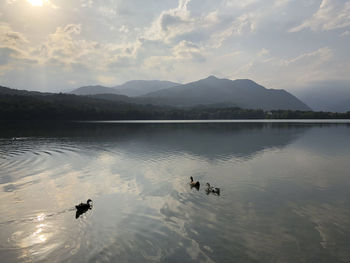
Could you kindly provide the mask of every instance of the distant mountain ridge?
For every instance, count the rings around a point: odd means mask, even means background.
[[[140,97],[148,99],[149,104],[158,101],[166,105],[177,106],[182,106],[189,107],[199,105],[212,105],[222,104],[234,106],[247,109],[252,109],[275,110],[279,109],[284,110],[301,110],[306,111],[311,110],[307,105],[285,90],[281,90],[267,89],[251,80],[247,79],[239,79],[235,80],[223,79],[219,79],[214,76],[209,76],[208,78],[182,85],[149,93]]]
[[[76,89],[71,93],[81,95],[91,95],[92,97],[114,101],[120,101],[139,104],[148,104],[169,106],[182,107],[191,107],[201,105],[217,107],[220,105],[223,107],[229,107],[234,106],[246,109],[280,110],[298,110],[307,111],[311,110],[307,105],[291,94],[284,90],[267,89],[253,81],[248,79],[240,79],[234,80],[224,79],[220,79],[214,76],[210,76],[207,78],[185,84],[163,81],[146,81],[138,80],[126,82],[125,84],[111,88],[100,86],[89,86]],[[119,95],[125,95],[131,97],[123,97]],[[114,94],[114,96],[109,96],[106,94]]]
[[[195,106],[181,107],[183,104],[175,106],[171,106],[171,101],[161,100],[157,97],[149,97],[145,96],[133,97],[129,97],[124,95],[110,94],[102,94],[82,96],[72,94],[56,93],[43,93],[35,91],[31,91],[12,89],[0,86],[0,120],[98,120],[198,120],[231,119],[350,119],[350,111],[346,113],[319,112],[305,111],[281,110],[245,109],[235,106],[232,102],[207,104],[196,104]],[[266,90],[265,88],[256,84],[256,86],[248,89]],[[249,86],[254,82],[243,80],[244,83]],[[221,91],[222,87],[216,85],[217,89]],[[182,90],[179,86],[173,88]],[[200,87],[198,92],[202,92]],[[150,103],[154,99],[155,103]],[[216,80],[212,79],[216,84]],[[168,103],[166,106],[164,102]]]
[[[117,95],[121,94],[119,93],[113,88],[111,88],[99,85],[94,85],[90,86],[85,86],[72,90],[74,91],[69,92],[70,94],[79,95],[88,95],[105,94],[119,94]]]
[[[53,93],[44,92],[34,91],[22,90],[14,89],[2,86],[0,86],[0,95],[13,95],[30,96],[43,96],[53,94]]]
[[[176,86],[181,84],[168,81],[150,80],[132,80],[124,83],[124,84],[112,87],[107,87],[99,85],[91,86],[86,86],[75,89],[69,93],[79,95],[85,95],[108,94],[112,94],[123,95],[127,96],[132,97],[140,96],[148,93]]]
[[[131,80],[121,85],[113,87],[113,88],[117,90],[119,95],[125,95],[131,97],[141,96],[151,92],[155,92],[156,91],[181,85],[180,83],[170,82],[171,81],[150,80]]]

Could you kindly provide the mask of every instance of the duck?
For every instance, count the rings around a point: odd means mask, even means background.
[[[191,188],[193,187],[197,187],[195,188],[199,189],[200,185],[199,181],[194,182],[192,175],[190,178],[191,182],[190,183]]]
[[[93,200],[89,199],[88,198],[87,203],[80,203],[80,204],[75,206],[77,210],[87,210],[91,208],[93,206],[90,204],[92,201]]]
[[[209,193],[213,193],[217,195],[220,195],[220,188],[210,186],[210,184],[208,183],[206,183],[207,189],[206,187],[206,191],[209,195]]]
[[[76,208],[76,213],[75,218],[77,219],[83,214],[92,208],[92,204],[89,204],[93,201],[90,199],[89,200],[88,198],[87,203],[80,203],[80,204],[75,206]]]

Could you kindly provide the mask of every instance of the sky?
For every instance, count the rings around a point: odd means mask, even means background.
[[[186,83],[214,75],[220,78],[249,78],[268,88],[298,90],[324,83],[350,83],[350,1],[340,0],[151,0],[0,0],[0,85],[13,88],[43,91],[65,91],[85,85],[94,85],[115,86],[129,80],[140,79],[157,79]]]

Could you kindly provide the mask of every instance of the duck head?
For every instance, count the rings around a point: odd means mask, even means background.
[[[191,175],[190,179],[192,183],[193,181],[193,177]]]

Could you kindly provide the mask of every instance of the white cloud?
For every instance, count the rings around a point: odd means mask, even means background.
[[[250,6],[251,5],[255,4],[261,0],[247,0],[243,1],[239,0],[226,0],[225,3],[226,7],[232,8],[246,8]]]
[[[286,60],[285,59],[282,63],[287,66],[298,63],[298,64],[303,65],[311,63],[314,64],[320,64],[330,60],[332,58],[333,54],[332,50],[327,47],[325,47],[308,53],[302,54],[292,59]]]
[[[262,48],[258,53],[257,55],[260,57],[262,57],[267,55],[271,52],[270,51],[264,48]]]
[[[177,45],[173,48],[173,53],[176,59],[189,59],[196,62],[204,62],[205,60],[204,56],[202,55],[203,53],[201,49],[195,44],[191,42],[183,40]]]
[[[127,34],[127,32],[128,34],[130,30],[129,30],[127,26],[123,25],[119,28],[119,32]]]
[[[348,30],[346,31],[345,31],[341,34],[340,35],[341,37],[345,37],[350,36],[350,31]]]
[[[333,50],[328,47],[324,47],[315,50],[297,55],[298,56],[283,59],[273,55],[272,50],[268,53],[263,49],[257,53],[257,56],[249,56],[249,54],[241,54],[235,59],[239,61],[231,68],[231,73],[227,71],[227,75],[231,78],[250,78],[257,81],[270,88],[286,88],[302,86],[311,81],[321,81],[327,79],[331,79],[333,75],[338,77],[344,75],[344,69],[349,68],[346,63],[344,64],[336,63],[335,58],[333,54]],[[225,59],[221,61],[225,66]]]
[[[255,13],[247,13],[240,16],[236,19],[224,30],[220,32],[215,33],[215,31],[211,36],[211,41],[213,42],[212,46],[216,48],[222,47],[221,46],[223,42],[223,41],[227,39],[232,36],[240,36],[240,35],[249,33],[254,31],[256,27],[256,18],[254,14]]]
[[[328,31],[326,30],[331,30],[350,26],[350,1],[336,0],[338,1],[328,0],[322,0],[319,8],[315,14],[309,19],[308,19],[298,26],[294,27],[289,30],[291,32],[297,32],[307,28],[309,28],[314,31],[323,30]]]
[[[27,46],[28,41],[24,35],[20,33],[13,30],[8,24],[4,23],[0,23],[0,76],[11,70],[15,68],[20,68],[24,66],[29,64],[33,64],[37,62],[35,58],[31,56],[29,50]]]
[[[93,6],[93,0],[80,0],[81,4],[81,7],[89,7],[89,8]]]
[[[63,29],[64,32],[70,34],[78,34],[78,36],[81,32],[82,27],[81,24],[68,24],[70,25],[66,25]],[[62,31],[62,29],[60,28],[58,28],[56,32],[56,34],[60,32],[58,31]]]
[[[291,0],[275,0],[274,5],[277,7],[281,7],[287,5],[289,3],[290,3]]]
[[[158,69],[158,70],[162,68],[168,71],[172,71],[175,67],[179,65],[184,65],[181,63],[202,63],[206,60],[203,55],[202,48],[195,44],[191,42],[183,40],[178,44],[172,48],[169,54],[156,56],[152,56],[146,59],[144,64],[146,67]]]
[[[98,9],[98,10],[101,14],[103,16],[111,18],[115,17],[117,15],[117,11],[115,7],[113,8],[114,7],[104,6],[100,6]]]
[[[194,20],[190,18],[190,13],[188,10],[187,6],[190,0],[179,0],[178,6],[176,8],[168,10],[161,12],[160,16],[153,22],[151,27],[145,32],[144,38],[152,40],[162,40],[165,42],[167,42],[174,37],[180,34],[185,34],[183,33],[189,32],[193,30],[193,24]]]
[[[28,43],[28,41],[24,35],[20,33],[13,30],[12,29],[9,24],[5,23],[0,23],[0,45],[3,46],[12,46],[10,47],[17,46],[23,44]]]

